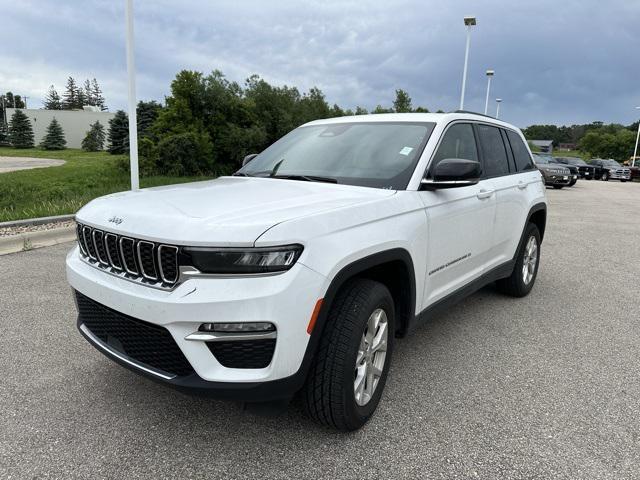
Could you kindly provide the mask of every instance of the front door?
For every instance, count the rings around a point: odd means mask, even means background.
[[[482,180],[478,185],[430,191],[420,191],[428,222],[427,263],[423,309],[480,276],[483,272],[489,259],[489,252],[491,248],[495,210],[495,195],[491,186]],[[431,170],[440,161],[446,158],[460,158],[478,161],[479,157],[473,127],[470,123],[454,123],[446,130],[430,164]]]

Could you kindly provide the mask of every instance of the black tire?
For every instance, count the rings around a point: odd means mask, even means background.
[[[577,179],[573,179],[568,186],[570,187],[574,186],[577,182]]]
[[[562,189],[563,187],[563,185],[553,185],[553,188],[556,189]]]
[[[516,297],[523,297],[529,294],[535,283],[539,266],[540,260],[541,243],[539,230],[535,224],[529,223],[526,228],[524,237],[517,254],[516,261],[512,274],[508,277],[497,281],[496,284],[498,290],[505,294]],[[534,236],[537,247],[535,268],[531,280],[526,284],[523,277],[523,268],[525,257],[525,253],[529,239]]]
[[[602,173],[601,178],[602,181],[607,181],[609,180],[609,176],[607,172],[603,172],[605,173]]]
[[[620,183],[624,183],[628,180],[624,179],[619,180],[622,182]]]
[[[367,279],[354,279],[346,284],[338,293],[328,313],[327,322],[315,357],[302,392],[302,399],[307,413],[318,423],[343,431],[351,431],[362,427],[374,413],[379,402],[386,381],[392,354],[395,329],[395,312],[393,299],[387,288],[380,283]],[[387,348],[381,375],[368,403],[362,406],[358,405],[354,391],[355,369],[358,350],[370,316],[378,308],[383,309],[387,315]]]

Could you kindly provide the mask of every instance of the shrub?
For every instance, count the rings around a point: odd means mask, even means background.
[[[82,142],[82,149],[91,152],[100,151],[104,149],[105,135],[105,131],[103,126],[98,120],[95,123],[91,125],[89,130],[87,132],[85,137]]]
[[[54,117],[47,128],[47,132],[42,141],[40,147],[46,150],[62,150],[66,148],[66,141],[64,136],[64,132],[62,128],[56,118]]]
[[[172,175],[186,175],[190,176],[211,174],[214,171],[213,148],[207,134],[200,132],[187,132],[185,133],[170,135],[165,137],[158,143],[157,150],[157,167],[158,173]]]
[[[9,128],[9,137],[12,145],[16,148],[32,148],[34,145],[34,137],[33,130],[30,119],[20,110],[16,110],[11,117]]]
[[[147,137],[142,137],[138,143],[139,165],[139,174],[142,176],[151,176],[156,174],[158,170],[157,169],[158,149],[152,140]],[[117,165],[119,169],[128,173],[130,172],[130,160],[128,156],[127,157],[118,158]]]

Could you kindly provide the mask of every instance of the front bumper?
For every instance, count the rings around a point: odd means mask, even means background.
[[[609,171],[609,177],[610,179],[621,180],[631,180],[631,176],[630,172],[623,172]]]
[[[178,388],[210,393],[219,398],[234,398],[247,401],[258,401],[284,397],[298,389],[304,379],[301,369],[309,341],[307,326],[317,300],[322,297],[325,277],[299,263],[285,273],[269,276],[226,278],[191,278],[170,291],[155,289],[108,274],[82,260],[76,246],[67,257],[67,279],[74,289],[100,305],[135,319],[162,327],[167,330],[192,368],[194,374],[165,378],[157,372],[145,370],[142,364],[100,344],[78,317],[78,327],[88,341],[110,358],[136,372]],[[218,361],[204,341],[185,340],[187,336],[197,331],[201,324],[211,322],[272,322],[277,328],[277,339],[271,362],[266,368],[227,368]]]
[[[565,186],[570,184],[572,180],[573,176],[571,174],[565,175],[561,175],[549,174],[544,177],[545,183],[547,185],[553,186],[554,185],[561,185]]]

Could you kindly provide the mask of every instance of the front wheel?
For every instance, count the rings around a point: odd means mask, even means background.
[[[574,186],[577,182],[577,179],[573,179],[568,186],[570,187]]]
[[[609,179],[609,174],[606,172],[604,172],[601,177],[601,180],[604,181],[608,181]]]
[[[317,353],[303,389],[302,396],[306,411],[317,422],[342,431],[355,430],[363,426],[374,413],[382,395],[392,355],[395,327],[395,312],[393,299],[388,289],[380,283],[369,279],[354,279],[339,291],[330,309]]]
[[[563,187],[563,185],[553,185],[553,188],[556,189],[562,189]]]
[[[498,289],[505,294],[516,297],[525,297],[531,290],[536,280],[539,263],[541,242],[539,230],[535,224],[529,223],[526,229],[523,243],[518,251],[513,272],[509,277],[502,279],[496,282]]]

